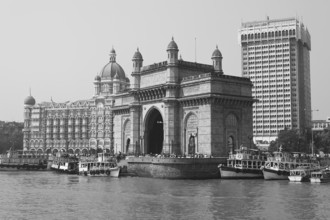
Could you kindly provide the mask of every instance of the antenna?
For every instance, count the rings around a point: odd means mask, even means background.
[[[195,38],[195,62],[197,62],[197,58],[196,49],[197,45],[196,47],[196,36]]]

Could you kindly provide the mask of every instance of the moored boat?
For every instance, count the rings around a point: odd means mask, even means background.
[[[53,156],[53,160],[51,165],[51,169],[58,172],[62,173],[73,174],[78,174],[78,161],[79,161],[77,157],[73,155],[71,155],[64,153],[58,152],[54,158]]]
[[[290,174],[290,170],[294,169],[298,167],[308,167],[315,168],[319,167],[319,163],[313,158],[309,158],[301,155],[301,153],[291,153],[279,151],[277,152],[273,152],[273,156],[267,158],[267,160],[264,165],[261,169],[265,180],[288,180],[288,178]]]
[[[327,167],[327,169],[322,169],[318,171],[315,171],[311,172],[310,182],[313,183],[325,183],[330,182],[330,171]]]
[[[222,164],[219,165],[220,175],[222,179],[233,179],[254,178],[263,178],[262,170],[261,172],[260,168],[264,165],[266,159],[266,155],[261,154],[259,150],[251,149],[247,149],[246,147],[242,147],[236,150],[235,154],[230,154],[226,165]]]
[[[10,150],[5,154],[0,155],[0,171],[5,171],[26,170],[46,170],[47,166],[48,155],[47,154],[39,153],[35,151],[18,150],[12,151],[14,150]]]
[[[120,167],[117,165],[116,158],[113,157],[107,154],[101,153],[100,154],[99,152],[97,161],[79,161],[78,169],[78,173],[79,175],[90,176],[102,176],[119,177],[120,173]]]
[[[300,166],[294,169],[290,170],[290,175],[288,177],[291,182],[306,182],[310,181],[311,173],[312,172],[319,171],[319,168],[315,167],[305,166]]]

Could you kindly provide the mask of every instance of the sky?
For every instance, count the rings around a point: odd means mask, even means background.
[[[326,98],[330,93],[328,63],[330,48],[328,41],[330,34],[329,22],[330,18],[330,1],[326,0],[270,0],[168,0],[164,1],[150,0],[93,1],[89,0],[0,0],[0,104],[0,121],[23,121],[24,99],[31,93],[37,103],[45,101],[65,102],[91,98],[94,93],[93,79],[109,61],[109,53],[112,47],[116,50],[118,63],[122,66],[127,76],[131,78],[132,66],[132,57],[138,47],[144,59],[144,66],[167,60],[166,48],[173,36],[183,60],[208,64],[212,64],[211,56],[217,44],[223,56],[223,70],[226,75],[241,76],[241,55],[238,34],[242,22],[265,20],[268,15],[270,19],[298,17],[307,27],[311,35],[312,48],[310,55],[312,106],[314,119],[326,119],[330,114],[330,101]]]

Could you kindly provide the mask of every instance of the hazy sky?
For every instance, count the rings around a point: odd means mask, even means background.
[[[311,60],[312,109],[320,109],[313,114],[313,119],[324,119],[330,115],[330,84],[330,80],[328,68],[330,45],[328,41],[330,34],[329,22],[330,18],[330,4],[328,0],[299,1],[287,0],[266,1],[236,0],[225,1],[205,0],[197,1],[187,0],[145,1],[141,0],[119,1],[56,0],[52,1],[42,0],[0,0],[0,74],[1,78],[0,95],[0,120],[9,121],[23,121],[23,103],[31,88],[32,94],[37,102],[48,101],[52,97],[55,102],[60,102],[91,98],[94,93],[93,81],[95,76],[109,60],[109,52],[113,46],[117,54],[117,61],[123,68],[127,76],[130,77],[132,66],[132,57],[138,46],[144,58],[144,66],[167,60],[166,48],[172,36],[178,45],[183,60],[195,62],[195,37],[196,39],[196,56],[197,62],[211,64],[211,55],[217,44],[223,55],[223,67],[225,74],[241,76],[240,48],[238,38],[238,31],[242,22],[260,20],[264,19],[268,16],[272,19],[278,18],[299,17],[310,31],[312,41]]]

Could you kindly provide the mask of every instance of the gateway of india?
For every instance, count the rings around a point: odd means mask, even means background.
[[[55,153],[59,151],[77,154],[86,154],[100,151],[112,153],[137,154],[169,154],[185,155],[197,153],[215,157],[225,157],[237,147],[250,145],[252,136],[252,105],[255,100],[252,97],[252,82],[247,78],[224,75],[222,67],[222,55],[217,46],[211,57],[211,65],[185,61],[178,57],[178,46],[172,38],[166,50],[168,60],[143,67],[143,58],[138,48],[132,59],[132,83],[127,76],[124,70],[116,61],[116,53],[113,48],[110,53],[110,60],[94,79],[95,94],[92,98],[71,102],[57,103],[52,101],[37,103],[31,95],[24,100],[24,150],[30,150],[40,152]]]

